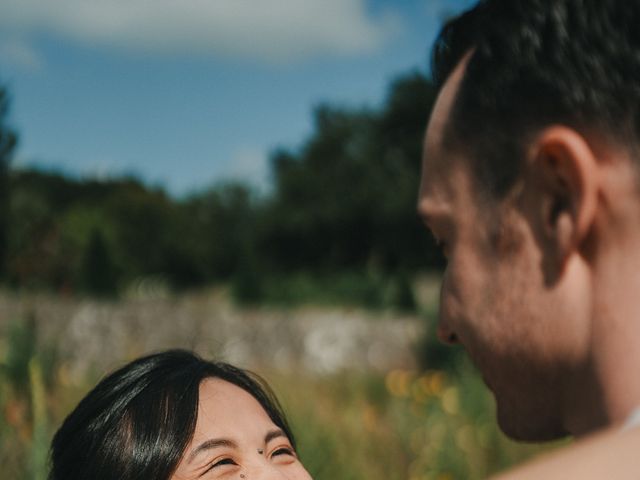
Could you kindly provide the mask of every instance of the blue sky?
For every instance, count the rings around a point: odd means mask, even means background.
[[[75,175],[100,177],[133,174],[178,196],[230,179],[239,179],[264,189],[268,182],[268,152],[279,146],[296,148],[312,130],[312,107],[322,102],[355,106],[376,106],[383,100],[391,78],[415,68],[426,72],[428,51],[443,17],[473,4],[470,0],[127,0],[1,0],[0,5],[0,82],[9,88],[12,99],[10,122],[21,135],[14,166],[34,165]]]

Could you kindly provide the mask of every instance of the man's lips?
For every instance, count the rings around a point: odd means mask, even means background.
[[[470,348],[458,337],[460,346],[462,346],[465,350],[469,356],[475,367],[479,372],[484,384],[486,385],[491,392],[495,393],[495,391],[489,374],[489,370],[484,363],[481,361],[479,356]]]

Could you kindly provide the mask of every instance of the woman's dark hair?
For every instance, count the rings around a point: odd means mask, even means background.
[[[527,138],[547,125],[554,123],[563,124],[582,132],[598,132],[603,138],[616,141],[635,154],[640,133],[640,2],[625,0],[481,0],[475,7],[447,23],[442,30],[433,51],[432,74],[437,86],[442,86],[455,67],[468,52],[472,53],[456,98],[445,140],[451,146],[470,149],[479,182],[498,198],[507,193],[519,175]]]
[[[278,401],[264,381],[255,375],[225,363],[206,361],[185,350],[171,350],[140,358],[126,365],[103,379],[78,405],[69,415],[53,438],[51,450],[51,469],[48,480],[167,480],[173,474],[194,434],[197,418],[200,384],[205,378],[217,378],[238,386],[250,394],[259,402],[276,426],[283,430],[295,449],[295,440]]]

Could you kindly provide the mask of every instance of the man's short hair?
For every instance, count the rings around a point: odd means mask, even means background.
[[[439,88],[467,53],[472,52],[447,127],[445,137],[446,146],[461,149],[472,156],[475,176],[493,197],[501,198],[511,189],[520,171],[527,137],[549,124],[563,124],[584,133],[594,132],[634,149],[640,134],[640,2],[635,0],[481,0],[474,8],[447,23],[442,29],[433,51],[432,75]]]

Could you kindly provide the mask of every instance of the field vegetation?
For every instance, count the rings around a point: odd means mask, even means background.
[[[301,456],[316,480],[481,479],[540,451],[540,447],[515,444],[504,437],[496,428],[492,398],[465,356],[455,350],[438,350],[429,331],[423,331],[423,336],[407,342],[412,361],[389,358],[386,364],[365,365],[366,354],[353,353],[353,367],[335,364],[329,368],[314,370],[308,358],[292,359],[286,364],[278,363],[274,352],[258,358],[244,357],[239,362],[267,378],[282,401],[297,434]],[[122,350],[106,344],[106,349],[116,353],[104,364],[100,350],[79,359],[73,355],[74,343],[66,344],[43,323],[43,312],[61,310],[54,299],[40,304],[27,318],[18,318],[2,326],[0,348],[0,458],[5,478],[34,480],[46,478],[50,437],[64,417],[85,393],[109,370],[136,356],[166,345],[189,347],[188,340],[159,338],[136,351],[135,343]],[[178,305],[171,315],[182,318],[186,328],[200,329],[189,317],[196,311],[230,309],[234,323],[251,321],[246,307],[225,306],[222,299],[204,303],[195,308],[193,302],[203,302],[204,293],[200,299]],[[270,307],[250,307],[252,316],[266,320],[277,309],[292,323],[310,330],[315,329],[306,310]],[[392,312],[380,313],[357,306],[358,317],[351,317],[355,307],[349,307],[341,320],[347,324],[363,317],[372,325],[399,323]],[[125,312],[124,317],[137,325],[139,335],[148,336],[154,328],[168,334],[161,320],[155,323],[136,318],[144,308]],[[99,309],[100,303],[67,300],[58,316],[80,318],[83,311]],[[221,358],[221,343],[195,347],[204,355]],[[0,296],[0,312],[15,312],[22,309],[9,308],[10,297]],[[420,316],[404,317],[403,322],[427,322],[430,315],[428,309]],[[313,309],[314,315],[336,316],[335,310],[323,306]],[[390,335],[388,329],[359,341],[375,342]],[[79,323],[57,321],[55,329],[78,329]],[[96,316],[96,321],[120,322],[119,314]],[[23,296],[13,302],[28,310],[33,299]],[[107,334],[101,341],[109,343],[118,338]],[[215,312],[209,311],[204,317],[215,320]],[[425,349],[432,355],[417,355]],[[269,348],[280,350],[273,342]],[[294,342],[288,336],[282,342]]]

